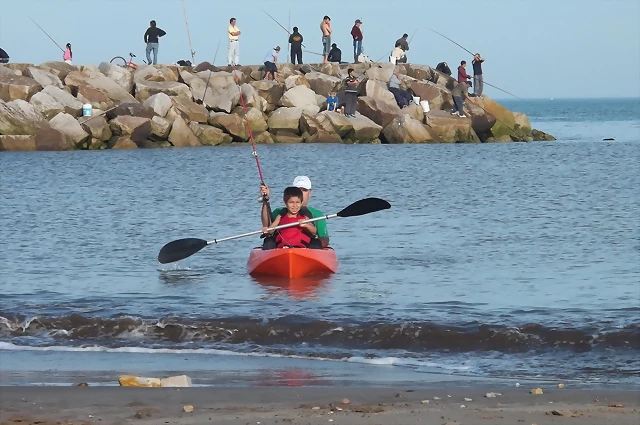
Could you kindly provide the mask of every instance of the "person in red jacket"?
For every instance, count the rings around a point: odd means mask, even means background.
[[[362,45],[363,35],[360,27],[362,23],[361,19],[357,19],[351,31],[351,34],[353,38],[354,56],[354,63],[358,63],[358,58],[362,51]]]
[[[270,227],[275,227],[279,225],[298,223],[298,226],[294,226],[278,230],[275,238],[276,248],[293,247],[304,248],[308,248],[312,239],[317,232],[317,229],[313,223],[302,223],[306,219],[313,217],[306,207],[303,207],[303,194],[301,189],[297,187],[288,187],[284,190],[283,199],[285,207],[272,223]],[[267,231],[267,227],[262,228],[263,233],[274,233]]]
[[[466,65],[466,61],[463,60],[458,68],[458,74],[457,79],[458,83],[466,82],[469,79],[471,79],[471,76],[466,73],[466,68],[465,70]]]

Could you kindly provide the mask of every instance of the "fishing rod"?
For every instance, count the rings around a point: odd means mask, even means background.
[[[63,52],[65,51],[47,32],[34,20],[28,15],[27,15],[32,22],[37,26],[38,26],[43,33],[62,51]]]
[[[195,103],[202,104],[206,107],[206,105],[204,102],[209,83],[212,72],[211,68],[207,79],[205,88],[202,99],[197,99]],[[215,60],[216,60],[220,45],[220,41],[219,39],[217,46],[216,51],[214,55],[213,61],[211,65],[215,67]]]
[[[182,5],[185,21],[187,32],[188,38],[191,54],[192,59],[192,63],[195,64],[195,53],[197,53],[193,50],[191,41],[189,28],[184,0],[180,0],[182,1]]]
[[[473,56],[476,56],[472,52],[450,38],[439,32],[432,29],[428,27],[424,27],[424,28],[437,34],[448,40],[461,48]],[[510,95],[514,97],[522,100],[522,98],[516,95],[498,87],[489,83],[483,80],[483,84],[485,84],[498,90]],[[415,34],[420,28],[416,30],[415,30],[411,37],[409,41],[412,39]]]
[[[260,9],[268,16],[278,25],[285,31],[290,35],[291,35],[291,32],[281,24],[271,15],[265,10],[264,9]],[[321,56],[325,56],[323,54],[310,51],[305,51],[308,53]],[[306,47],[303,42],[302,44],[301,42],[301,46],[306,49]]]

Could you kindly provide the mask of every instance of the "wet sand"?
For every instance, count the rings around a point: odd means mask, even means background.
[[[500,386],[491,387],[443,387],[430,389],[318,388],[268,387],[252,388],[181,388],[59,387],[0,387],[0,425],[19,425],[154,424],[206,424],[210,423],[235,425],[308,424],[392,424],[523,424],[532,425],[575,423],[598,425],[608,424],[633,425],[640,423],[640,391],[600,389],[543,388],[544,395],[529,395],[529,387]],[[485,398],[487,392],[502,393],[494,398]],[[193,406],[193,412],[187,413],[182,409],[187,405]],[[344,398],[349,400],[348,404],[343,403]]]

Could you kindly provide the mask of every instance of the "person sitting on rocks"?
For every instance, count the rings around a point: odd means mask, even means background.
[[[265,56],[264,63],[265,71],[266,73],[264,79],[268,80],[270,75],[273,74],[273,79],[276,80],[277,78],[277,71],[278,55],[280,51],[280,46],[277,46]]]
[[[339,100],[337,96],[335,91],[331,91],[329,95],[329,97],[327,97],[327,110],[330,111],[334,111],[339,113],[343,113],[342,112],[341,108],[339,108]]]
[[[9,55],[6,52],[6,51],[1,48],[0,49],[0,63],[8,63],[10,58],[9,59]]]
[[[408,106],[412,102],[413,98],[409,92],[400,88],[401,83],[399,70],[396,68],[393,73],[389,81],[389,90],[394,96],[397,103],[400,108],[404,108]]]
[[[437,71],[450,76],[452,74],[451,70],[446,62],[440,62],[436,67],[436,71]]]
[[[454,108],[451,114],[456,115],[460,117],[466,117],[463,111],[465,98],[473,103],[468,93],[468,87],[472,87],[472,83],[470,81],[466,81],[457,84],[451,92],[453,98],[454,104]]]
[[[391,57],[395,59],[395,63],[407,63],[407,58],[403,49],[400,43],[396,43],[395,47],[391,53]]]

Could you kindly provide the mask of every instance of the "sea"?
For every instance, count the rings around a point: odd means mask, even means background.
[[[578,385],[640,386],[640,99],[502,100],[507,108],[528,114],[533,127],[557,137],[553,142],[473,144],[349,145],[333,144],[257,145],[257,153],[264,180],[277,195],[299,175],[308,175],[314,184],[310,205],[332,215],[361,198],[378,197],[388,201],[392,208],[358,217],[329,219],[327,225],[340,264],[337,274],[289,280],[250,277],[245,268],[250,250],[262,242],[256,235],[214,244],[178,263],[158,264],[157,253],[165,243],[187,236],[211,240],[260,230],[259,175],[250,144],[198,149],[1,153],[0,162],[2,196],[0,220],[0,385],[67,385],[84,381],[93,385],[116,385],[119,374],[159,377],[186,373],[198,386],[419,386],[442,382],[563,382]]]

